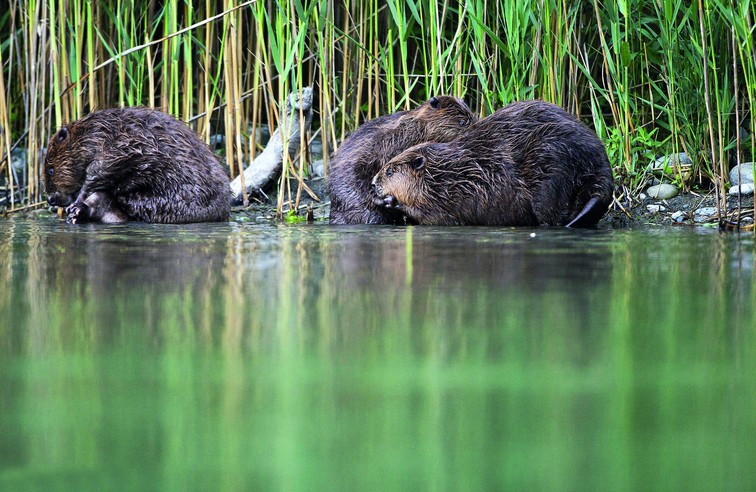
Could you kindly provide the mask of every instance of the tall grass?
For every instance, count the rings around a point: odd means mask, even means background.
[[[754,160],[756,127],[753,111],[756,95],[756,48],[754,44],[754,3],[717,0],[623,0],[618,2],[549,0],[431,2],[426,0],[390,1],[319,0],[169,1],[158,4],[141,0],[39,0],[13,1],[0,15],[0,146],[3,160],[0,169],[5,182],[1,206],[11,211],[41,202],[38,152],[58,126],[99,107],[153,105],[188,121],[208,143],[212,135],[224,135],[223,154],[231,176],[237,175],[262,148],[256,137],[262,125],[285,126],[281,113],[288,93],[313,84],[318,115],[311,133],[323,139],[326,159],[348,132],[364,121],[384,113],[410,108],[434,94],[450,93],[464,98],[482,116],[514,100],[540,98],[560,104],[594,127],[607,146],[618,183],[618,204],[631,202],[646,181],[649,163],[658,155],[685,151],[693,160],[692,169],[672,166],[668,175],[686,190],[714,185],[721,197],[729,183],[727,173],[732,164]],[[278,191],[278,208],[297,207],[307,170],[306,156],[288,156]],[[8,165],[12,147],[29,149],[23,174]]]

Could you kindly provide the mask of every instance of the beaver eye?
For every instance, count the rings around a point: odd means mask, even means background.
[[[54,167],[49,167],[47,171],[48,176],[53,176],[54,174]]]
[[[465,119],[460,119],[459,121],[459,125],[462,126],[466,126],[468,123],[469,122]]]
[[[386,171],[386,175],[387,177],[391,177],[394,173],[395,172],[391,169],[390,169]]]
[[[69,133],[66,127],[62,127],[58,132],[55,137],[58,142],[62,142],[68,138]]]

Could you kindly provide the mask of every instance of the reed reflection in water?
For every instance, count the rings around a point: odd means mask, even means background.
[[[622,483],[626,488],[710,488],[754,486],[754,426],[753,247],[752,239],[689,231],[573,231],[541,229],[286,226],[234,224],[183,226],[72,226],[18,218],[0,222],[0,320],[0,385],[0,488],[17,486],[304,489],[321,488],[604,488]]]

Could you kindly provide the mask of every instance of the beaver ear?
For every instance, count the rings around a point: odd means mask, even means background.
[[[412,161],[411,166],[414,170],[418,171],[424,169],[425,159],[423,156],[418,156]]]
[[[435,97],[432,97],[429,99],[429,103],[432,109],[437,109],[440,107],[440,103],[439,99]]]
[[[68,138],[69,134],[68,130],[66,127],[62,127],[57,133],[55,137],[55,138],[58,142],[62,142],[66,140]]]

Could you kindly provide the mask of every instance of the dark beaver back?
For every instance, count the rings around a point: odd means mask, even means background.
[[[603,145],[594,132],[558,106],[540,101],[531,101],[512,104],[473,124],[465,135],[450,143],[422,144],[406,151],[382,168],[375,178],[379,201],[405,213],[420,223],[441,224],[515,225],[566,225],[580,216],[572,225],[591,225],[605,213],[612,200],[612,173]]]
[[[160,111],[139,107],[96,111],[85,117],[62,127],[50,140],[46,157],[43,178],[45,190],[51,203],[63,206],[70,204],[83,193],[102,192],[112,196],[113,202],[132,219],[153,222],[189,222],[227,219],[230,210],[228,178],[211,150],[187,125]]]

